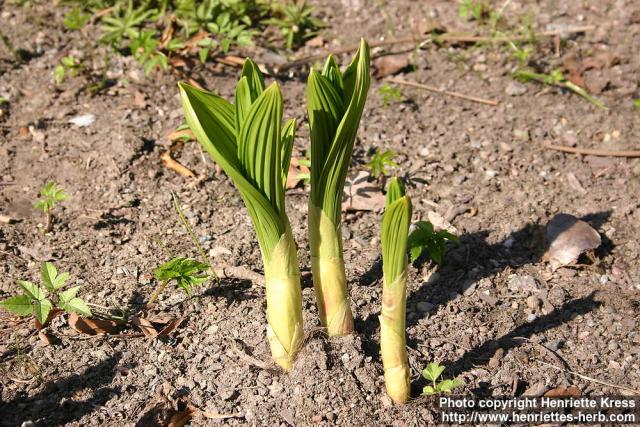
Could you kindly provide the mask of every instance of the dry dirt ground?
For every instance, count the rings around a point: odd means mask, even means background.
[[[588,58],[606,50],[618,60],[584,74],[610,109],[603,112],[576,95],[533,83],[515,87],[510,75],[517,63],[505,47],[429,44],[418,50],[394,45],[383,52],[408,52],[413,64],[400,77],[500,102],[494,107],[403,86],[403,100],[384,105],[378,90],[384,83],[374,80],[360,130],[350,174],[355,176],[376,148],[397,151],[398,173],[411,178],[408,191],[414,202],[414,220],[426,219],[429,210],[446,217],[458,231],[462,243],[451,247],[442,267],[422,261],[410,269],[407,334],[416,400],[395,408],[385,396],[378,346],[381,284],[378,212],[348,213],[344,220],[345,256],[357,331],[354,336],[329,341],[319,330],[310,277],[306,228],[307,193],[302,187],[288,192],[288,207],[303,270],[304,311],[308,337],[294,371],[287,375],[268,369],[264,288],[255,281],[229,278],[201,289],[189,300],[177,289],[163,293],[157,312],[186,319],[176,331],[163,339],[92,337],[78,334],[66,325],[66,316],[57,317],[50,328],[62,341],[45,347],[29,322],[17,322],[3,312],[0,333],[0,424],[16,426],[29,419],[39,425],[151,425],[163,416],[161,409],[183,398],[202,410],[242,415],[219,422],[195,417],[191,425],[432,425],[435,409],[421,394],[420,370],[431,360],[447,365],[445,376],[463,380],[460,393],[474,396],[538,394],[559,386],[577,386],[584,395],[619,394],[624,391],[572,375],[567,369],[614,385],[640,390],[639,228],[640,160],[566,154],[542,148],[544,142],[598,149],[639,149],[640,112],[631,102],[639,97],[640,4],[633,0],[566,2],[512,1],[505,14],[516,28],[523,17],[532,16],[535,31],[590,24],[596,29],[561,40],[540,39],[535,59],[550,70],[570,54]],[[190,142],[173,155],[201,178],[185,178],[164,167],[158,156],[171,145],[165,136],[183,120],[172,73],[147,78],[131,59],[113,57],[109,88],[94,97],[87,94],[82,76],[54,86],[51,72],[60,59],[83,43],[80,34],[62,31],[62,8],[46,4],[24,7],[2,4],[2,30],[15,45],[33,54],[27,62],[18,63],[0,46],[0,95],[9,100],[0,119],[0,213],[15,220],[0,224],[0,298],[16,293],[15,279],[36,279],[40,263],[48,259],[70,274],[88,302],[136,312],[155,287],[153,268],[175,255],[197,256],[171,205],[170,191],[177,192],[187,217],[206,248],[216,254],[215,264],[260,273],[262,268],[252,226],[230,181]],[[453,1],[312,1],[329,26],[321,33],[329,48],[349,46],[363,36],[372,41],[410,35],[417,27],[435,23],[452,31],[478,31],[478,23],[462,21]],[[540,255],[541,228],[560,211],[585,219],[601,234],[603,242],[593,260],[581,259],[583,266],[552,271]],[[305,69],[279,79],[286,102],[285,116],[301,119],[294,154],[302,156],[308,144],[304,109]],[[42,236],[36,227],[43,219],[31,206],[46,180],[56,180],[71,196],[58,212],[53,234]],[[238,69],[211,64],[194,68],[190,74],[207,87],[231,98]],[[68,123],[69,117],[91,112],[97,121],[84,129]],[[278,56],[258,48],[245,52],[266,63]],[[319,51],[307,46],[298,56]]]

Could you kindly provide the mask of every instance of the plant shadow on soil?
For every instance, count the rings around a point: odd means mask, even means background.
[[[515,273],[518,267],[529,263],[534,264],[541,261],[545,244],[545,226],[530,223],[512,233],[503,241],[493,245],[486,242],[489,231],[481,231],[460,236],[460,244],[452,247],[445,258],[445,265],[438,267],[439,279],[433,283],[425,283],[416,291],[407,296],[407,309],[414,314],[407,319],[407,326],[413,326],[429,313],[435,311],[437,305],[445,305],[462,294],[482,279],[508,269]],[[527,337],[554,328],[572,320],[575,316],[587,313],[597,308],[601,304],[595,300],[593,293],[586,297],[571,300],[548,314],[521,325],[499,338],[490,340],[479,346],[468,351],[459,360],[446,362],[447,374],[455,376],[471,367],[472,362],[480,360],[489,360],[498,347],[509,350],[523,343],[515,337]],[[369,356],[379,359],[379,343],[372,339],[379,327],[378,312],[371,314],[364,319],[356,319],[356,329],[363,334],[363,350]],[[364,274],[360,286],[379,285],[382,277],[382,264],[379,258],[368,272]],[[603,211],[580,217],[594,228],[598,229],[609,220],[612,211]],[[602,242],[596,253],[600,259],[610,253],[614,245],[606,236],[601,234]],[[435,306],[428,312],[422,312],[417,309],[417,303],[430,300]],[[426,256],[422,256],[413,264],[419,269],[429,260]],[[461,280],[474,267],[477,272],[471,279]],[[408,339],[407,344],[414,349],[418,343],[413,340]],[[413,385],[420,388],[426,384],[418,383]],[[507,249],[506,242],[512,242]]]
[[[111,383],[117,372],[116,367],[121,357],[119,352],[93,366],[89,366],[82,372],[54,381],[47,382],[43,387],[42,391],[31,397],[24,391],[19,391],[12,401],[0,402],[0,413],[3,414],[2,421],[3,425],[20,425],[27,420],[34,420],[38,425],[38,419],[46,419],[46,425],[64,425],[81,419],[86,415],[94,411],[104,404],[115,395],[121,391],[117,388],[108,387],[105,385]],[[77,400],[77,395],[88,396],[85,400]]]

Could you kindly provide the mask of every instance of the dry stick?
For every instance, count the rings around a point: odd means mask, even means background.
[[[432,86],[409,81],[399,79],[395,78],[388,78],[384,80],[388,81],[387,82],[399,84],[418,88],[433,92],[438,93],[471,101],[488,105],[495,106],[499,105],[499,101],[491,100],[480,98],[446,90],[442,90]]]
[[[459,34],[453,34],[446,33],[439,35],[431,35],[427,37],[409,36],[396,39],[372,42],[368,45],[371,48],[381,47],[408,43],[421,44],[431,40],[439,42],[459,42],[466,43],[489,42],[497,42],[526,41],[532,38],[529,36],[518,36],[514,37],[498,36],[494,37],[488,36],[478,36]],[[322,59],[330,54],[337,55],[349,53],[357,49],[360,45],[353,45],[348,47],[334,50],[326,50],[325,52],[308,56],[279,66],[274,66],[273,69],[278,73],[286,71],[292,68]],[[534,37],[551,37],[566,34],[593,31],[597,26],[581,26],[544,32],[534,34]]]
[[[609,157],[640,157],[640,150],[603,150],[597,149],[577,148],[562,146],[554,145],[550,143],[543,143],[543,147],[550,149],[568,153],[577,154],[598,156]]]
[[[640,396],[640,391],[634,389],[600,380],[581,374],[575,372],[571,370],[562,368],[552,364],[545,362],[541,360],[537,360],[541,363],[557,370],[572,374],[586,380],[602,385],[618,389],[627,391],[635,394]]]

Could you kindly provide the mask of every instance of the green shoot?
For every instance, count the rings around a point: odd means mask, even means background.
[[[490,10],[490,6],[488,0],[462,0],[459,6],[458,13],[459,17],[464,19],[469,20],[473,19],[477,21],[482,21],[485,16],[487,15]]]
[[[65,191],[54,182],[47,182],[41,189],[40,192],[41,199],[34,203],[34,207],[44,213],[46,218],[46,224],[44,230],[45,233],[51,232],[53,228],[54,217],[52,212],[56,207],[58,203],[67,200],[68,196]]]
[[[408,400],[410,393],[410,368],[408,362],[406,343],[406,293],[408,270],[407,250],[409,226],[411,222],[412,208],[410,199],[405,194],[404,186],[399,178],[395,177],[390,180],[387,190],[385,210],[382,221],[381,240],[382,250],[383,272],[382,306],[379,318],[381,327],[380,336],[380,349],[384,370],[385,386],[388,394],[395,403],[404,403]]]
[[[453,389],[462,385],[463,383],[457,379],[447,379],[439,381],[438,380],[444,371],[446,366],[439,365],[436,361],[428,364],[426,368],[422,371],[422,375],[426,380],[432,381],[432,385],[428,385],[423,388],[422,395],[431,395],[445,393],[450,394]]]
[[[634,106],[638,109],[640,109],[640,99],[635,99],[633,102]]]
[[[40,274],[42,287],[31,282],[20,280],[16,282],[23,291],[23,293],[9,298],[0,302],[0,307],[15,314],[22,316],[33,316],[43,326],[47,324],[51,312],[54,306],[68,313],[73,312],[85,316],[92,316],[91,310],[83,300],[76,296],[81,286],[77,286],[64,290],[65,284],[69,277],[68,273],[58,274],[57,270],[53,264],[46,262],[41,266]]]
[[[327,328],[329,336],[344,335],[353,332],[353,317],[350,306],[342,248],[341,222],[343,190],[357,132],[370,85],[370,57],[368,44],[363,39],[350,65],[342,73],[333,57],[329,56],[322,71],[311,70],[307,83],[307,107],[309,119],[311,144],[310,193],[308,223],[314,287],[322,326]]]
[[[234,104],[210,92],[201,90],[184,83],[179,84],[181,98],[187,123],[196,136],[198,141],[235,184],[241,195],[254,226],[264,265],[268,322],[267,335],[274,360],[286,371],[290,370],[303,341],[302,297],[296,247],[285,208],[284,193],[295,133],[295,120],[289,120],[283,125],[283,101],[279,86],[276,82],[265,88],[264,77],[255,63],[248,58],[244,64],[241,76],[236,88],[236,95]]]
[[[365,167],[370,170],[373,177],[378,178],[382,176],[387,176],[390,172],[387,168],[395,168],[399,166],[393,159],[397,154],[394,150],[389,150],[382,152],[377,147],[375,153],[370,161],[366,163]]]
[[[213,268],[213,264],[212,260],[208,257],[197,236],[193,229],[187,220],[180,206],[179,200],[175,192],[171,192],[174,207],[178,215],[181,224],[185,230],[192,240],[197,250],[200,255],[202,262],[208,261],[208,266],[207,270],[214,280],[218,279],[217,275]]]
[[[427,221],[420,221],[415,224],[415,228],[410,234],[408,243],[410,254],[410,263],[415,262],[426,249],[431,257],[437,264],[441,264],[447,249],[446,242],[449,241],[459,243],[458,237],[445,230],[435,231],[433,225]]]
[[[310,182],[310,173],[308,172],[303,172],[296,175],[296,179],[302,180],[304,184],[304,185],[308,185]],[[298,159],[298,164],[305,167],[310,168],[311,166],[311,161],[310,159],[302,158],[303,159]]]
[[[512,50],[512,57],[516,59],[519,63],[520,67],[525,67],[528,63],[532,53],[533,49],[530,47],[519,48],[514,42],[508,42]]]
[[[403,98],[402,93],[399,87],[391,85],[387,83],[380,87],[378,91],[382,98],[384,106],[389,106],[393,102],[397,102],[402,101]]]
[[[65,56],[61,61],[54,69],[54,80],[56,84],[60,84],[64,81],[67,76],[71,77],[75,77],[84,69],[84,65],[77,59],[72,56]]]
[[[147,306],[151,306],[161,294],[169,283],[174,279],[177,286],[183,289],[188,296],[192,295],[193,287],[204,283],[209,279],[209,275],[206,273],[209,269],[209,265],[190,258],[176,257],[161,265],[155,269],[154,274],[155,278],[160,284],[153,293],[146,304]]]
[[[583,88],[566,79],[561,70],[554,70],[549,74],[537,73],[526,70],[516,70],[515,76],[525,82],[532,80],[548,85],[560,87],[569,90],[582,97],[597,107],[608,111],[608,107],[602,102],[591,95]]]
[[[167,57],[165,54],[158,50],[158,39],[156,39],[156,32],[152,30],[143,30],[138,33],[137,37],[132,39],[130,42],[130,49],[134,58],[140,62],[144,69],[146,75],[150,75],[153,70],[157,67],[159,67],[163,70],[167,70],[169,66]]]

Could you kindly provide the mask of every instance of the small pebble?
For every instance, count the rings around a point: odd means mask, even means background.
[[[528,91],[528,87],[520,83],[514,81],[510,81],[505,89],[505,93],[510,96],[520,96],[524,94]]]

